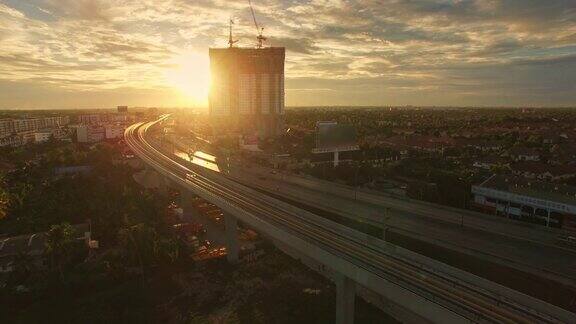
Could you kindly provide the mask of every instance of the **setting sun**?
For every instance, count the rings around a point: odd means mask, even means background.
[[[182,96],[182,100],[185,104],[206,106],[208,101],[208,95],[210,84],[210,78],[209,61],[208,56],[195,52],[188,52],[174,58],[171,62],[171,67],[166,70],[164,74],[168,86],[175,88]]]

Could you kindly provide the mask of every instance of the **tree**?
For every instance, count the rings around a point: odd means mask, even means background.
[[[160,238],[155,242],[154,249],[154,253],[155,257],[164,263],[174,263],[179,259],[180,255],[180,247],[177,241],[173,239],[164,238]]]
[[[63,268],[70,259],[74,240],[73,234],[74,230],[70,224],[66,223],[62,223],[57,225],[52,225],[46,236],[46,248],[45,252],[49,258],[50,267],[53,269],[58,269],[62,281],[64,279]]]
[[[144,263],[148,258],[144,257],[153,253],[149,247],[151,246],[147,243],[154,239],[155,233],[153,228],[144,224],[136,224],[138,225],[126,226],[118,230],[118,242],[122,252],[128,265],[137,265],[140,269],[140,273],[144,274]]]
[[[18,285],[24,282],[29,278],[31,274],[35,272],[36,268],[37,268],[33,257],[27,253],[23,252],[19,252],[14,259],[13,264],[14,271],[10,274],[10,281]]]

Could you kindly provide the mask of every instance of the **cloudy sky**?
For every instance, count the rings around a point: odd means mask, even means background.
[[[287,47],[286,86],[287,105],[395,105],[576,106],[576,0],[253,0],[257,16],[269,39],[269,45]],[[0,108],[83,108],[112,107],[122,104],[133,106],[205,106],[209,79],[207,51],[211,46],[225,46],[227,39],[227,21],[233,16],[240,46],[255,46],[255,34],[246,0],[0,0]]]

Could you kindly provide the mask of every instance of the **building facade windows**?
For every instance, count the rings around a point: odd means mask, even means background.
[[[241,74],[239,77],[239,98],[238,100],[239,114],[246,115],[250,115],[254,114],[256,106],[256,74]]]

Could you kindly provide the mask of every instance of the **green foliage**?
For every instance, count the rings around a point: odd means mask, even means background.
[[[13,172],[5,178],[8,184],[5,188],[8,203],[5,210],[9,216],[0,221],[0,225],[5,233],[16,234],[44,231],[49,229],[50,225],[66,221],[72,223],[82,223],[92,218],[96,235],[104,244],[116,242],[116,230],[123,225],[123,218],[128,217],[132,223],[139,221],[154,222],[164,200],[155,197],[139,188],[132,179],[133,172],[128,166],[112,164],[114,154],[110,145],[99,145],[86,154],[82,149],[70,151],[66,145],[47,153],[44,163],[29,163]],[[75,163],[88,161],[92,162],[93,171],[89,174],[58,177],[53,177],[52,168],[47,166],[66,161]],[[66,157],[56,159],[62,151]]]
[[[4,290],[0,289],[0,322],[153,322],[154,305],[160,304],[151,297],[156,295],[144,281],[154,275],[156,267],[169,267],[182,259],[179,242],[174,240],[160,217],[167,200],[141,188],[132,180],[133,170],[126,166],[112,163],[119,152],[114,146],[103,144],[91,148],[59,143],[52,147],[44,146],[42,152],[28,160],[24,160],[16,170],[0,179],[2,196],[6,203],[7,216],[0,220],[0,228],[9,235],[46,231],[46,254],[49,266],[45,271],[38,269],[27,255],[18,258],[16,264],[17,269],[9,279],[9,284]],[[100,240],[100,251],[86,260],[86,248],[73,239],[73,230],[70,224],[85,223],[88,218],[92,221],[93,238]],[[60,176],[54,176],[53,168],[59,166],[88,164],[93,168],[91,173]],[[23,294],[15,293],[14,286],[24,285],[31,291]],[[134,276],[134,269],[138,269],[141,274],[147,276]]]
[[[357,162],[354,164],[342,164],[334,168],[331,163],[317,164],[303,171],[314,176],[320,178],[332,181],[338,181],[351,186],[358,186],[363,185],[371,181],[375,178],[386,174],[386,169],[372,166],[372,165],[368,163]]]
[[[470,182],[465,176],[461,174],[455,165],[445,160],[437,158],[421,158],[417,159],[410,159],[404,160],[394,168],[393,172],[404,177],[412,179],[419,179],[412,181],[408,189],[408,195],[413,198],[435,202],[456,207],[466,207],[470,198]]]
[[[71,261],[74,242],[74,231],[71,225],[66,223],[56,225],[52,225],[46,235],[46,241],[45,254],[47,255],[51,269],[57,269],[60,275],[62,280],[64,280],[64,276],[63,267],[68,266]]]
[[[0,220],[1,220],[5,217],[6,217],[7,213],[6,211],[10,202],[10,193],[6,189],[5,187],[6,185],[4,180],[5,176],[1,171],[0,174]]]
[[[49,230],[46,234],[46,253],[55,259],[60,259],[68,253],[72,244],[74,240],[73,233],[74,235],[74,230],[69,223],[61,223],[63,224],[52,225]]]
[[[179,244],[173,239],[160,236],[154,227],[144,223],[124,227],[118,230],[118,244],[124,260],[128,266],[138,266],[142,268],[160,263],[168,264],[176,262],[179,257]]]

